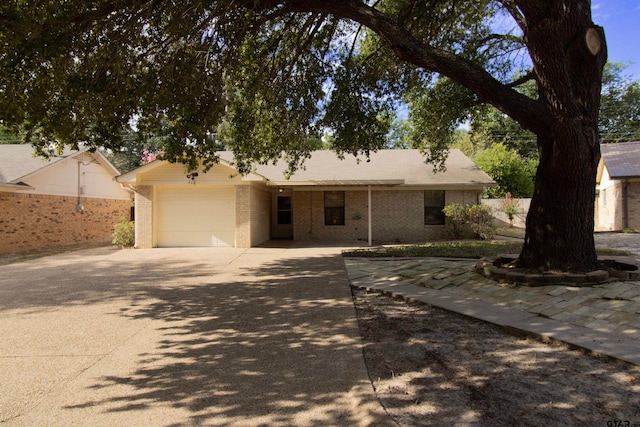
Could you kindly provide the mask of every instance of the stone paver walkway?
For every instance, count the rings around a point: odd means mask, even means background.
[[[353,285],[420,300],[427,303],[456,311],[496,323],[559,339],[575,345],[635,363],[640,364],[640,282],[633,281],[604,283],[593,287],[576,287],[557,285],[529,287],[497,282],[485,278],[474,271],[476,260],[461,260],[434,258],[401,259],[346,258],[345,263]]]

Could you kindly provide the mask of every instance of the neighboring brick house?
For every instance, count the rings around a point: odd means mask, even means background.
[[[14,145],[0,144],[0,254],[20,253],[90,243],[110,243],[115,223],[124,218],[129,220],[131,205],[132,192],[113,180],[119,173],[100,152],[91,153],[87,149],[67,152],[60,156],[52,156],[50,160],[34,156],[33,146],[27,145]]]
[[[234,168],[232,153],[220,152],[220,162],[205,174],[201,171],[185,171],[184,166],[163,161],[154,161],[117,178],[119,182],[135,186],[136,228],[136,248],[183,246],[221,246],[252,247],[271,239],[281,239],[376,243],[428,241],[449,238],[441,208],[450,203],[477,204],[484,187],[496,184],[459,150],[451,150],[444,172],[434,173],[432,164],[426,164],[419,150],[381,150],[372,154],[369,161],[348,156],[342,161],[331,151],[316,151],[290,179],[284,179],[285,164],[281,161],[274,165],[256,165],[254,173],[241,177]]]
[[[640,230],[640,142],[627,142],[625,143],[601,144],[602,157],[598,166],[596,181],[596,197],[595,220],[596,230],[621,230],[627,228]]]

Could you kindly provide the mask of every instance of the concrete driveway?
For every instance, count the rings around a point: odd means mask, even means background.
[[[393,425],[376,400],[365,369],[349,285],[338,248],[310,249],[289,248],[119,250],[104,248],[67,253],[0,267],[0,423],[7,425],[177,426],[182,425],[268,426],[342,425]]]

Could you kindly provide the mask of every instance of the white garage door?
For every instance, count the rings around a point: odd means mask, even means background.
[[[155,211],[157,224],[156,231],[157,235],[156,242],[158,247],[188,247],[235,246],[235,191],[233,187],[215,188],[190,187],[188,188],[162,188],[157,190]]]

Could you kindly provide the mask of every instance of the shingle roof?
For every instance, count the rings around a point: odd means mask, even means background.
[[[60,157],[53,157],[49,160],[39,157],[34,157],[34,148],[28,144],[0,144],[0,183],[15,183],[21,178],[58,161],[67,157],[70,153],[65,153],[65,155]]]
[[[601,144],[601,150],[602,158],[611,178],[616,179],[636,177],[640,177],[640,142],[627,142],[623,143]]]
[[[94,162],[100,164],[114,176],[119,174],[116,168],[109,162],[107,158],[98,151],[92,152],[87,148],[83,148],[79,150],[65,149],[61,155],[52,155],[48,160],[41,157],[34,157],[34,148],[28,144],[0,144],[0,185],[5,187],[10,186],[21,186],[25,184],[22,180],[42,169],[50,167],[66,159],[71,158],[84,162]]]
[[[363,155],[358,159],[350,154],[341,159],[332,150],[313,151],[310,158],[306,159],[303,167],[295,172],[288,180],[284,175],[288,164],[282,159],[275,164],[256,165],[254,173],[243,178],[249,180],[266,180],[267,185],[276,186],[348,186],[371,185],[392,185],[444,187],[468,187],[479,188],[497,185],[491,178],[458,149],[451,149],[445,165],[447,171],[434,173],[433,165],[425,163],[423,156],[419,150],[389,149],[371,153],[369,162]],[[118,182],[136,182],[137,176],[163,165],[166,161],[156,160],[117,177]],[[223,164],[234,167],[233,153],[229,151],[217,152]]]
[[[461,185],[492,186],[496,184],[492,179],[459,150],[452,149],[445,164],[447,171],[434,173],[432,164],[427,164],[419,150],[396,149],[387,149],[371,153],[369,162],[363,155],[359,161],[352,155],[346,155],[343,160],[339,159],[335,152],[326,150],[313,152],[311,158],[305,161],[305,168],[298,171],[287,181],[282,173],[286,170],[286,162],[280,161],[275,165],[257,165],[256,173],[266,178],[274,185],[356,185],[373,184],[436,185],[446,186]],[[224,159],[230,161],[225,154],[220,156]]]

